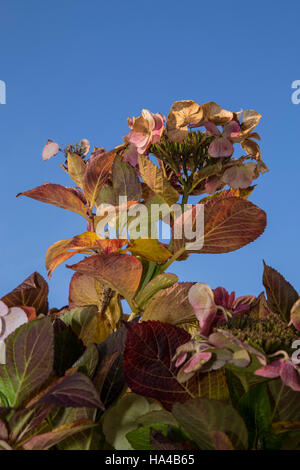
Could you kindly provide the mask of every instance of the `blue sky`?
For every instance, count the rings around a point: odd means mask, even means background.
[[[300,106],[291,103],[292,82],[300,78],[299,53],[299,24],[300,4],[298,0],[283,2],[276,0],[253,1],[248,3],[233,0],[208,2],[199,1],[115,1],[105,2],[93,0],[0,0],[0,78],[7,84],[7,105],[0,105],[1,173],[0,198],[1,227],[0,234],[0,296],[4,295],[35,270],[46,276],[44,257],[47,247],[56,241],[85,231],[85,223],[78,215],[26,198],[15,199],[16,194],[48,181],[69,185],[68,178],[58,166],[58,159],[42,163],[41,152],[47,139],[51,138],[63,145],[88,138],[93,145],[109,149],[120,143],[127,131],[126,116],[139,115],[142,108],[167,114],[173,101],[191,98],[201,103],[212,100],[229,110],[254,109],[264,115],[259,127],[263,159],[271,170],[261,178],[251,199],[268,213],[268,226],[263,236],[253,243],[235,252],[222,255],[192,255],[188,261],[175,264],[172,269],[181,279],[206,282],[213,287],[221,285],[240,294],[258,294],[262,289],[262,259],[283,273],[290,282],[300,289],[299,252],[300,221],[299,214],[300,134]],[[61,265],[54,274],[50,284],[50,306],[62,306],[67,303],[68,285],[72,272]]]

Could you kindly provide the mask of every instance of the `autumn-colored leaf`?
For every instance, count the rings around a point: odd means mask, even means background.
[[[141,184],[138,177],[136,172],[132,166],[122,160],[120,156],[115,159],[112,170],[112,175],[113,187],[115,198],[115,203],[119,205],[119,197],[126,196],[128,201],[139,201],[141,197]]]
[[[98,235],[94,232],[86,232],[72,238],[59,241],[55,243],[49,247],[46,253],[46,267],[48,271],[48,277],[50,278],[54,270],[62,263],[73,256],[78,253],[85,253],[92,249],[100,249],[98,242],[100,239]]]
[[[195,374],[186,384],[180,384],[177,380],[178,370],[172,360],[178,347],[191,339],[190,335],[182,329],[170,324],[153,321],[138,323],[128,322],[126,326],[128,330],[124,354],[124,370],[127,383],[133,392],[159,401],[166,409],[170,410],[175,402],[183,403],[192,398],[199,397],[205,397],[219,399],[227,399],[228,393],[225,376],[222,370],[204,374]]]
[[[44,183],[44,184],[33,189],[18,194],[17,197],[22,196],[26,196],[30,198],[68,210],[77,213],[89,221],[87,214],[87,208],[77,192],[69,188],[65,187],[58,184]]]
[[[205,253],[227,253],[238,249],[252,242],[263,233],[266,225],[266,213],[249,201],[239,197],[228,197],[212,199],[204,203],[204,243],[202,248],[194,250],[190,247],[188,252]],[[174,239],[174,252],[183,246],[186,240]],[[197,234],[197,240],[201,240],[202,234]],[[193,223],[193,230],[195,230],[195,220]]]
[[[6,295],[0,299],[9,307],[19,306],[23,306],[35,307],[37,314],[42,313],[48,313],[48,284],[40,274],[35,272],[27,278],[17,287],[13,291]]]
[[[139,238],[131,241],[128,249],[132,254],[136,256],[140,256],[150,261],[161,263],[166,262],[173,254],[161,243],[156,239],[150,239],[152,238],[145,239]]]
[[[47,392],[39,401],[39,403],[43,403],[52,404],[61,407],[78,407],[97,408],[104,409],[98,394],[91,381],[87,376],[80,372],[76,372],[59,380],[57,384],[49,390]]]
[[[87,346],[91,343],[95,343],[98,344],[105,340],[112,332],[112,328],[109,320],[105,315],[101,315],[98,311],[98,307],[94,304],[89,306],[79,307],[74,308],[67,312],[62,316],[60,318],[63,322],[70,326],[79,339]]]
[[[93,422],[89,420],[79,420],[67,425],[63,425],[59,427],[54,429],[50,432],[38,435],[31,438],[25,443],[23,445],[24,450],[46,450],[52,447],[67,438],[75,434],[90,428],[94,426]]]
[[[264,263],[263,283],[266,289],[267,297],[267,303],[269,307],[274,313],[278,313],[285,320],[289,323],[290,317],[290,312],[294,304],[298,299],[299,295],[290,283],[278,272],[274,269]]]
[[[42,385],[49,376],[52,371],[53,363],[53,329],[49,318],[29,322],[21,326],[6,339],[6,364],[0,367],[0,387],[1,391],[5,396],[11,407],[15,407],[21,404],[24,400],[30,396],[32,392]]]
[[[68,153],[67,159],[68,167],[68,173],[71,178],[76,184],[78,186],[83,189],[83,178],[85,173],[86,165],[86,164],[80,156],[76,153]]]
[[[134,295],[139,285],[142,273],[142,264],[136,257],[125,254],[115,253],[102,254],[91,256],[76,264],[68,267],[82,274],[94,277],[114,290],[118,292],[126,298],[131,299]]]
[[[110,174],[111,170],[115,157],[115,153],[111,152],[104,153],[101,149],[100,151],[93,153],[86,165],[86,169],[83,180],[83,187],[84,193],[86,197],[90,203],[90,207],[93,207],[98,195],[100,190],[107,180]]]
[[[100,298],[103,289],[101,284],[93,277],[82,274],[76,272],[73,276],[70,283],[69,290],[69,305],[71,308],[76,307],[92,305],[100,305]]]
[[[164,290],[151,299],[146,306],[143,316],[143,321],[152,320],[156,320],[176,325],[183,324],[196,319],[193,309],[188,299],[188,293],[194,282],[180,282]]]
[[[153,192],[162,198],[165,203],[171,205],[177,202],[179,198],[179,194],[173,186],[165,179],[163,174],[161,170],[145,156],[139,155],[139,167],[141,176],[143,180]]]

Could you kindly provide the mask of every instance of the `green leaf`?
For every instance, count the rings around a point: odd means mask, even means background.
[[[133,450],[133,449],[126,436],[130,431],[136,429],[138,426],[136,419],[140,416],[148,412],[161,409],[158,404],[150,404],[147,399],[133,393],[131,393],[121,398],[117,403],[106,411],[103,416],[103,431],[107,441],[110,444],[117,450]]]
[[[258,385],[252,389],[239,400],[238,409],[247,426],[249,435],[249,449],[257,449],[259,444],[260,448],[264,450],[275,450],[279,448],[279,440],[275,435],[272,428],[271,408],[267,390],[267,385],[264,383]]]
[[[134,450],[155,450],[155,447],[150,443],[150,439],[151,429],[153,429],[157,431],[161,431],[164,436],[167,437],[168,431],[168,426],[160,424],[153,425],[143,426],[130,432],[125,435]]]
[[[0,367],[0,386],[1,392],[5,395],[8,402],[11,407],[16,407],[29,398],[34,391],[43,384],[52,372],[54,352],[53,349],[54,338],[53,329],[49,318],[43,318],[43,319],[32,321],[21,326],[6,339],[6,364]]]
[[[270,309],[275,313],[281,315],[282,319],[289,322],[290,318],[290,312],[294,304],[298,299],[299,295],[293,287],[281,274],[271,267],[264,262],[264,266],[263,283],[266,289],[267,297],[267,302]]]
[[[201,450],[211,450],[215,448],[213,442],[216,431],[224,433],[229,436],[236,448],[247,449],[248,437],[247,430],[244,421],[235,409],[231,406],[216,400],[201,399],[197,398],[183,404],[179,403],[174,404],[172,412],[175,418]]]

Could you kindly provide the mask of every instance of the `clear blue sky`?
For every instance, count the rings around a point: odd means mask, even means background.
[[[261,291],[262,259],[279,270],[300,290],[299,249],[300,222],[299,213],[300,137],[300,106],[291,103],[291,83],[300,78],[299,0],[227,1],[160,1],[40,0],[0,0],[0,79],[7,83],[7,105],[0,105],[1,173],[0,200],[1,225],[0,236],[0,297],[36,270],[45,276],[44,255],[48,246],[56,241],[85,231],[84,221],[78,215],[26,198],[15,199],[16,194],[46,182],[70,183],[58,165],[57,159],[42,163],[41,150],[49,137],[64,145],[87,137],[93,145],[111,148],[119,143],[127,131],[126,116],[138,115],[143,107],[167,114],[172,101],[192,98],[200,103],[212,100],[230,110],[254,109],[264,115],[259,128],[263,158],[271,171],[258,180],[258,187],[250,199],[268,213],[268,226],[264,235],[255,242],[236,252],[222,255],[192,255],[187,262],[177,263],[173,270],[183,280],[205,281],[213,287],[221,285],[240,294],[257,294]],[[50,283],[50,306],[61,306],[67,303],[67,288],[72,273],[63,266],[57,269]]]

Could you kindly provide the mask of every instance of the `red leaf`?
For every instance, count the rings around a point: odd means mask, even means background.
[[[171,410],[174,402],[184,402],[198,396],[207,396],[214,398],[224,399],[228,392],[224,375],[221,370],[208,374],[197,374],[185,384],[180,384],[177,380],[178,369],[172,359],[178,347],[190,340],[190,336],[186,331],[171,324],[153,321],[138,323],[127,323],[126,326],[128,330],[124,354],[124,371],[128,385],[135,393],[158,400],[166,409]]]
[[[22,196],[26,196],[46,203],[51,204],[64,209],[75,212],[82,216],[88,220],[87,212],[87,208],[84,203],[81,197],[74,190],[74,188],[69,188],[56,184],[48,183],[44,183],[44,184],[33,189],[18,194],[17,197]]]
[[[51,404],[62,407],[79,407],[98,408],[105,409],[92,382],[87,376],[79,372],[76,372],[71,375],[64,377],[39,400],[39,403],[44,403]]]
[[[42,313],[48,313],[48,284],[44,279],[39,273],[35,272],[26,279],[17,287],[13,291],[6,295],[0,299],[9,307],[20,306],[24,307],[25,306],[35,307],[37,314]]]
[[[292,308],[294,304],[298,299],[299,295],[293,287],[281,274],[271,267],[264,263],[263,283],[266,289],[267,297],[267,303],[269,307],[274,313],[278,313],[285,320],[289,323],[290,317],[290,313]]]
[[[115,157],[115,153],[111,152],[104,153],[102,150],[93,154],[90,159],[87,163],[86,169],[83,180],[83,187],[84,193],[86,197],[90,203],[90,207],[94,207],[93,206],[101,188],[107,180],[110,174],[111,170]]]

